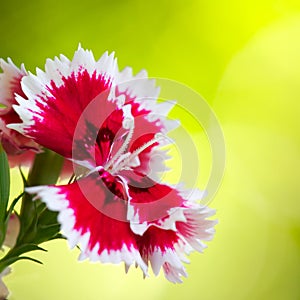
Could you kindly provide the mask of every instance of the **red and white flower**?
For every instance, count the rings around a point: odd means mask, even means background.
[[[75,166],[80,166],[81,173],[73,183],[60,186],[41,186],[28,188],[27,192],[34,194],[48,205],[49,210],[57,211],[61,229],[72,248],[79,243],[81,250],[80,259],[88,258],[92,261],[117,263],[124,262],[127,270],[133,263],[139,266],[147,277],[149,262],[157,275],[162,267],[166,277],[173,282],[181,282],[181,276],[187,276],[182,262],[187,262],[185,255],[195,249],[201,252],[205,246],[202,241],[212,239],[215,221],[207,220],[214,212],[210,209],[195,203],[203,196],[198,190],[183,191],[157,181],[157,174],[161,173],[166,154],[159,149],[166,144],[166,133],[177,124],[165,119],[174,102],[157,103],[159,89],[155,85],[155,81],[148,79],[145,70],[133,77],[130,67],[119,72],[114,54],[104,54],[97,62],[91,52],[79,47],[71,61],[62,55],[54,60],[48,59],[45,66],[45,72],[38,69],[36,75],[30,74],[24,76],[21,83],[23,93],[16,97],[18,105],[13,106],[23,122],[8,126],[35,140],[39,144],[52,150],[73,161]]]
[[[25,136],[14,130],[7,128],[7,125],[12,123],[21,122],[21,120],[18,115],[11,106],[18,103],[15,100],[15,94],[25,96],[21,88],[21,79],[28,73],[22,63],[21,68],[16,67],[12,60],[8,58],[7,62],[0,58],[0,68],[3,71],[0,75],[0,141],[8,155],[11,165],[14,165],[31,161],[34,157],[34,152],[28,150],[38,151],[39,147],[33,140]]]

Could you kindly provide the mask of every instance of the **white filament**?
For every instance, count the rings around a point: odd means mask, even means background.
[[[124,119],[122,123],[124,129],[129,129],[124,142],[115,155],[106,163],[104,167],[99,166],[90,171],[89,174],[100,170],[103,168],[114,174],[122,170],[127,169],[127,170],[140,165],[139,154],[149,147],[165,138],[163,134],[157,133],[154,138],[132,152],[127,152],[128,147],[134,133],[134,119],[131,113],[131,105],[128,104],[123,107]]]
[[[123,123],[122,124],[125,129],[129,129],[129,131],[123,144],[117,152],[113,157],[104,167],[105,169],[109,169],[125,152],[132,138],[134,131],[134,119],[131,113],[131,106],[129,105],[127,105],[123,107],[124,117]]]
[[[142,152],[149,147],[165,138],[163,134],[159,133],[157,133],[153,139],[144,144],[144,145],[137,149],[132,153],[128,152],[123,155],[121,160],[120,158],[113,166],[112,173],[114,173],[121,171],[120,170],[129,168],[133,166],[136,166],[136,162],[138,159],[138,155]]]

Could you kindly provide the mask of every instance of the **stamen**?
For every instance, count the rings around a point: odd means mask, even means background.
[[[114,163],[115,166],[117,166],[123,161],[130,156],[130,153],[128,152],[126,153],[125,153],[119,156],[119,157]]]
[[[123,169],[131,166],[130,162],[134,159],[142,152],[149,147],[165,138],[165,137],[163,134],[159,133],[157,133],[153,139],[149,141],[139,148],[137,149],[132,153],[131,154],[129,153],[124,154],[123,158],[122,160],[118,160],[113,169],[113,173],[118,172]]]
[[[134,119],[132,115],[131,114],[131,105],[127,105],[123,107],[124,117],[123,123],[122,124],[125,129],[129,129],[129,131],[123,144],[114,156],[104,167],[107,171],[122,155],[127,149],[130,142],[132,138],[134,131]]]
[[[131,156],[132,157],[139,155],[139,154],[147,148],[155,143],[160,141],[166,138],[165,137],[162,133],[157,133],[153,139],[149,141],[139,148],[134,151]]]
[[[99,172],[100,170],[104,169],[103,166],[98,166],[94,168],[88,172],[85,176],[87,176],[95,172]]]

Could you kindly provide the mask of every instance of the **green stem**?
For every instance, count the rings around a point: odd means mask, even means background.
[[[28,185],[31,186],[50,184],[55,184],[57,181],[61,172],[62,167],[63,163],[63,157],[47,149],[45,149],[43,153],[37,154],[32,168],[28,177]]]
[[[10,176],[8,160],[7,156],[0,142],[0,249],[5,239],[6,231],[7,228],[5,218],[6,220],[6,213],[9,199],[10,183]]]
[[[63,158],[57,154],[47,149],[43,153],[37,154],[33,165],[28,176],[27,185],[28,186],[47,185],[56,183],[60,175],[63,163]],[[37,233],[36,230],[36,226],[38,219],[37,211],[36,206],[38,202],[32,201],[32,196],[26,193],[23,198],[20,212],[21,228],[17,243],[19,245],[25,242],[31,242],[34,238]]]

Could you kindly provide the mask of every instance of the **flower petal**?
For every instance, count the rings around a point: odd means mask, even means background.
[[[12,104],[16,103],[14,99],[14,93],[18,93],[23,95],[21,88],[20,82],[21,78],[27,74],[24,65],[22,64],[20,69],[13,63],[11,59],[8,59],[8,63],[2,59],[0,59],[0,68],[4,72],[0,74],[0,103],[6,106],[7,108],[3,110],[2,108],[0,111],[0,115],[6,114],[7,110],[11,110]],[[19,120],[16,115],[17,120]]]
[[[139,174],[135,173],[135,179],[130,173],[126,173],[131,175],[128,185],[128,191],[130,198],[130,202],[128,210],[128,220],[130,220],[131,228],[136,234],[143,235],[150,226],[154,226],[166,229],[176,230],[175,222],[185,220],[182,210],[186,201],[177,190],[165,184],[160,184],[145,176],[138,176]]]
[[[16,111],[24,123],[11,125],[10,127],[26,135],[31,137],[40,144],[68,158],[72,158],[72,143],[75,129],[79,119],[86,108],[97,95],[102,94],[102,98],[107,102],[110,87],[112,83],[116,65],[115,61],[112,56],[102,58],[96,63],[91,52],[79,48],[75,53],[73,60],[69,62],[63,55],[60,60],[56,57],[54,61],[47,60],[45,73],[39,70],[36,75],[30,74],[22,79],[22,88],[28,100],[25,101],[24,97],[18,96],[16,99],[19,105],[14,106]],[[108,63],[112,65],[109,72],[101,73],[99,71],[102,65]]]
[[[10,58],[7,63],[2,59],[0,59],[0,68],[4,71],[0,75],[0,103],[6,107],[4,108],[0,108],[0,140],[9,157],[10,164],[13,166],[15,162],[21,160],[18,158],[14,159],[14,156],[22,155],[23,163],[27,163],[32,160],[34,154],[28,155],[23,155],[26,150],[39,151],[39,146],[32,140],[11,129],[7,128],[8,124],[19,122],[21,121],[17,113],[13,110],[12,106],[17,103],[15,99],[15,93],[25,96],[21,88],[21,80],[27,73],[23,64],[19,70],[15,65]]]
[[[116,104],[110,101],[107,101],[107,94],[100,94],[91,102],[81,115],[77,123],[73,138],[72,158],[77,161],[84,161],[89,162],[90,165],[94,167],[99,166],[104,166],[111,157],[118,149],[118,144],[120,148],[123,143],[123,137],[128,131],[125,127],[125,121],[129,114],[125,112],[126,107],[120,108],[116,107]]]
[[[165,101],[159,104],[157,101],[160,89],[157,87],[154,79],[149,79],[146,71],[143,70],[133,77],[132,73],[132,69],[128,67],[118,74],[116,86],[116,96],[125,98],[125,102],[130,104],[132,108],[132,114],[135,120],[135,130],[129,147],[131,152],[135,151],[153,139],[156,134],[160,132],[164,134],[178,126],[178,122],[167,119],[168,114],[175,104],[175,101]],[[138,172],[141,172],[155,178],[157,172],[154,171],[156,167],[151,160],[151,156],[159,154],[165,157],[164,153],[160,150],[160,147],[167,144],[167,139],[158,143],[154,143],[148,147],[139,154],[139,158],[141,165],[134,169]]]
[[[211,239],[214,233],[213,227],[217,222],[213,220],[207,220],[206,218],[212,215],[215,212],[207,207],[206,208],[194,203],[188,208],[183,209],[185,220],[176,221],[176,230],[168,230],[154,226],[149,227],[142,236],[137,236],[137,242],[139,246],[140,252],[144,260],[148,265],[149,261],[156,276],[162,267],[167,280],[176,283],[182,283],[181,276],[187,277],[187,274],[183,265],[183,263],[189,263],[185,255],[195,250],[201,252],[207,246],[201,241]]]
[[[141,267],[145,275],[147,275],[147,267],[143,261],[139,253],[134,233],[131,230],[128,222],[122,221],[122,218],[126,218],[126,212],[127,202],[117,196],[118,191],[122,191],[122,187],[117,186],[123,184],[106,172],[100,176],[96,172],[72,184],[61,186],[43,186],[27,188],[27,192],[34,194],[44,202],[50,210],[59,211],[58,219],[61,224],[62,233],[66,236],[71,247],[80,244],[81,250],[81,259],[88,258],[93,261],[117,263],[124,261],[127,267],[134,263]],[[114,188],[115,194],[111,193],[109,188]],[[108,214],[112,213],[113,217]]]
[[[116,93],[117,97],[124,94],[127,102],[131,102],[133,101],[139,105],[139,111],[147,111],[150,113],[145,117],[151,122],[157,121],[157,125],[162,126],[166,132],[170,131],[178,126],[178,122],[167,120],[166,121],[166,117],[175,104],[175,101],[165,101],[161,103],[158,103],[157,100],[160,90],[156,85],[155,79],[149,79],[146,70],[143,70],[134,76],[132,75],[132,68],[126,67],[123,71],[119,72],[117,78],[117,89]]]
[[[166,278],[170,281],[175,283],[178,282],[178,283],[182,282],[180,278],[182,276],[187,276],[186,272],[179,255],[176,253],[175,246],[178,242],[180,238],[175,231],[169,230],[165,230],[155,227],[150,227],[144,234],[143,236],[139,236],[138,241],[139,248],[142,256],[144,260],[147,264],[150,262],[155,275],[159,275],[158,274],[161,268],[163,268]]]

